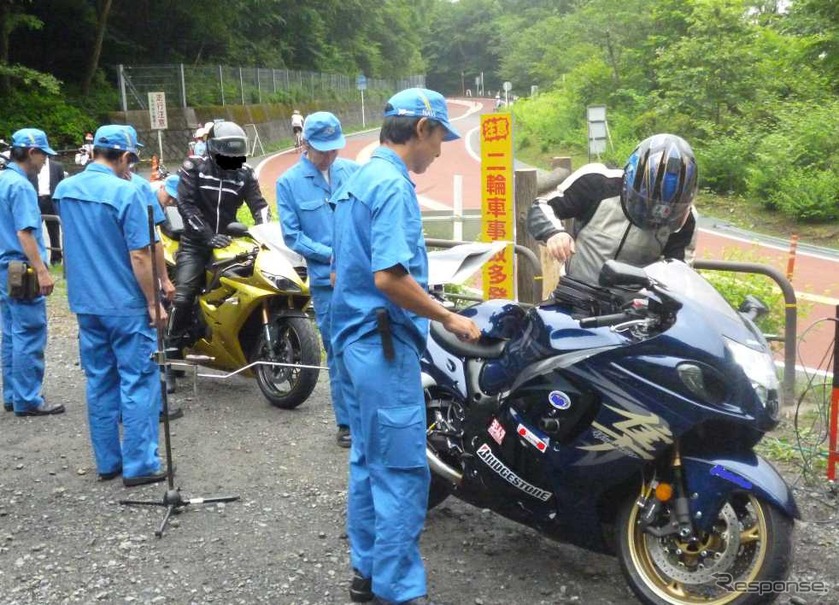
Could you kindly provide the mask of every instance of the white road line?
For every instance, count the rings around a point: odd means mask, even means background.
[[[789,252],[788,248],[762,242],[756,239],[751,239],[727,234],[723,232],[704,228],[700,228],[698,231],[740,242],[759,246],[784,252]],[[839,259],[825,256],[801,250],[797,250],[797,255],[801,255],[832,262],[839,262]]]
[[[480,155],[473,150],[471,142],[472,142],[472,139],[479,130],[479,127],[475,127],[466,133],[464,142],[467,151],[470,156],[471,157],[480,164],[481,163],[481,159]]]
[[[839,299],[829,297],[810,293],[796,291],[795,293],[798,300],[802,300],[819,304],[834,306],[839,305]]]

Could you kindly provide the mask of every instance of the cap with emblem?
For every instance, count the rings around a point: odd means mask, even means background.
[[[56,153],[49,145],[46,134],[41,130],[33,128],[24,128],[15,132],[12,136],[12,140],[11,147],[16,148],[30,148],[37,149],[49,155],[56,155]]]
[[[315,150],[322,152],[327,152],[343,148],[347,144],[343,134],[340,122],[333,113],[320,111],[310,114],[305,121],[303,129],[303,139],[307,141]]]
[[[132,126],[115,124],[102,126],[95,132],[93,145],[95,149],[109,149],[126,151],[138,157],[138,148],[140,145],[137,140],[136,132]]]
[[[460,138],[460,134],[454,129],[449,120],[445,98],[440,93],[428,89],[416,88],[411,88],[400,91],[390,98],[385,109],[385,117],[395,116],[414,117],[425,117],[436,121],[443,125],[446,131],[443,141],[451,141]]]

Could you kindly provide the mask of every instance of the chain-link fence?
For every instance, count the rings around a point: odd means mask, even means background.
[[[269,103],[285,103],[329,96],[340,98],[356,92],[356,77],[338,74],[267,68],[217,66],[189,66],[182,64],[117,66],[122,112],[148,108],[148,92],[165,92],[168,107],[185,107],[228,105],[247,105]],[[366,78],[367,89],[394,91],[410,87],[425,87],[425,75],[416,75],[399,79],[384,79]]]

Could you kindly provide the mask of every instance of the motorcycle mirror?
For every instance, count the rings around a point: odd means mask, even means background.
[[[623,286],[635,288],[643,288],[651,286],[652,281],[643,269],[628,264],[613,260],[609,260],[604,263],[599,275],[599,285],[606,287]]]
[[[753,295],[748,294],[738,307],[738,311],[746,316],[753,321],[762,317],[769,313],[769,307],[759,298]]]
[[[248,234],[248,227],[241,223],[237,222],[233,222],[228,224],[226,230],[227,234],[233,237],[242,237]]]

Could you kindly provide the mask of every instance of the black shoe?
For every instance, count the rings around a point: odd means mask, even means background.
[[[339,425],[336,437],[337,444],[343,448],[350,448],[351,446],[352,440],[349,427],[345,425]]]
[[[38,407],[19,412],[15,410],[15,415],[19,417],[40,416],[60,414],[65,412],[65,407],[61,404],[54,405],[50,404],[45,401]]]
[[[161,482],[167,479],[167,470],[162,466],[160,470],[152,474],[134,477],[123,477],[123,485],[126,487],[132,487]],[[173,466],[173,474],[175,470]]]
[[[4,402],[4,407],[5,411],[10,412],[12,412],[14,408],[13,404],[12,403]]]
[[[122,474],[122,468],[118,468],[117,470],[111,472],[103,473],[99,473],[98,478],[99,481],[109,481],[114,479]]]
[[[183,412],[182,408],[175,408],[169,407],[168,419],[171,421],[178,419],[184,416],[184,412]],[[159,415],[159,421],[163,423],[164,417],[162,410]]]
[[[351,602],[368,602],[373,600],[374,596],[372,592],[372,580],[363,576],[355,567],[353,570],[353,576],[349,590]]]

